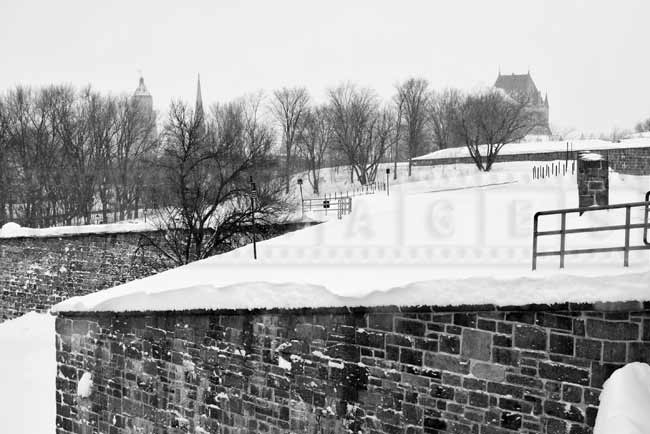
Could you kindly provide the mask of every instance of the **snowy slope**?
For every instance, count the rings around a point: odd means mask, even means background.
[[[0,433],[15,434],[50,434],[54,432],[56,411],[55,392],[56,367],[54,317],[48,314],[29,313],[21,317],[0,324],[0,346],[3,352],[0,358]]]
[[[630,257],[631,268],[623,269],[621,253],[568,257],[566,271],[558,270],[558,257],[540,259],[538,272],[531,272],[532,217],[535,211],[575,206],[577,201],[575,179],[569,176],[533,182],[527,174],[531,163],[514,163],[495,167],[495,173],[406,183],[393,187],[389,198],[383,193],[353,198],[353,213],[341,220],[335,220],[258,243],[258,259],[253,261],[251,245],[215,257],[81,298],[72,298],[54,307],[54,311],[79,310],[119,310],[260,307],[338,306],[344,304],[470,304],[479,302],[522,303],[578,300],[616,300],[636,298],[650,299],[650,251],[633,252]],[[650,184],[648,178],[617,175],[611,175],[612,202],[639,201]],[[624,233],[569,235],[567,249],[622,245]],[[623,213],[612,211],[568,217],[568,227],[624,223]],[[559,236],[540,240],[540,250],[558,250]],[[558,219],[548,217],[540,221],[540,230],[557,228]],[[641,242],[642,232],[636,229],[632,234],[633,244]],[[589,276],[624,276],[596,280]],[[633,221],[642,220],[642,213],[633,214]],[[390,297],[377,294],[390,290]]]

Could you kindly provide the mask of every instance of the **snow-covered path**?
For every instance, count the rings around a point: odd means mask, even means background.
[[[56,404],[55,399],[55,382],[56,374],[54,317],[48,314],[29,313],[21,317],[0,324],[0,347],[2,351],[0,358],[0,434],[52,434],[55,429]]]

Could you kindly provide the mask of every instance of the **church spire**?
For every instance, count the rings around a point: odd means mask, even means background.
[[[200,78],[200,74],[198,74],[197,77],[197,92],[195,106],[195,113],[198,117],[199,113],[202,118],[203,114],[203,107],[201,91]]]

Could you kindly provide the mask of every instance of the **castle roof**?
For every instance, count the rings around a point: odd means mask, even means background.
[[[497,88],[503,89],[505,91],[509,94],[522,94],[537,95],[538,90],[529,73],[525,74],[499,75],[494,85]]]
[[[140,77],[139,84],[134,93],[134,96],[151,96],[151,95],[145,85],[143,77]]]

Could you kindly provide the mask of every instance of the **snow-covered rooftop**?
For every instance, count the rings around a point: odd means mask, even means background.
[[[80,311],[125,311],[208,309],[276,308],[397,305],[521,304],[566,302],[621,301],[633,299],[650,299],[650,251],[630,252],[630,269],[622,268],[622,253],[566,257],[567,271],[560,271],[558,257],[540,258],[537,271],[531,271],[532,217],[536,211],[569,207],[577,205],[576,178],[571,176],[532,181],[529,175],[530,163],[497,164],[491,173],[454,177],[443,168],[417,167],[428,179],[391,187],[389,198],[384,194],[354,197],[352,215],[258,243],[258,259],[254,261],[251,245],[146,278],[93,294],[69,299],[55,306],[53,312]],[[612,202],[640,201],[650,183],[648,178],[611,174]],[[622,244],[623,234],[616,232],[567,236],[567,249],[616,246]],[[624,213],[612,212],[568,216],[568,227],[623,223]],[[540,250],[558,250],[559,237],[540,238]],[[555,229],[560,220],[550,217],[540,219],[540,230]],[[632,231],[634,244],[641,239],[641,230]],[[643,215],[635,213],[632,218],[636,221]]]
[[[614,142],[597,139],[569,140],[570,141],[547,141],[531,142],[513,143],[505,145],[499,154],[506,155],[537,153],[566,152],[568,142],[570,151],[610,150],[632,148],[641,148],[650,147],[650,138],[641,136],[633,138],[627,139],[618,142]],[[425,155],[414,158],[414,160],[421,160],[470,157],[467,147],[462,147],[450,148],[433,152]],[[485,155],[486,149],[485,145],[482,145],[480,151],[482,155]]]

